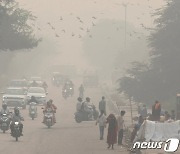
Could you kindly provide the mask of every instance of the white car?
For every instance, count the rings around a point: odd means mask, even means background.
[[[27,100],[27,94],[26,96],[27,92],[26,89],[22,88],[14,87],[10,87],[6,89],[4,93],[3,91],[3,102],[8,103],[6,104],[10,107],[22,107],[24,109],[26,108]]]
[[[28,100],[30,100],[32,96],[34,96],[39,104],[45,104],[46,102],[46,97],[47,93],[45,92],[44,88],[40,87],[31,87],[28,89],[27,96]]]

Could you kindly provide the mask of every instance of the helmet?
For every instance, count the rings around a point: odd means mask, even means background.
[[[14,113],[17,115],[19,115],[19,110],[16,106],[14,109]]]
[[[88,96],[86,99],[87,102],[90,102],[90,98]]]
[[[77,100],[80,102],[82,102],[82,98],[80,97],[79,96]]]
[[[7,104],[5,103],[3,103],[2,106],[3,109],[6,109],[7,108]]]

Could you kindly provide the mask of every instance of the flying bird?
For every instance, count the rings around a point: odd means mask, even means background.
[[[92,18],[94,19],[98,19],[97,18],[93,16]]]
[[[59,35],[57,34],[54,35],[57,37],[59,37]]]
[[[64,29],[61,31],[65,33],[65,29]]]
[[[51,28],[54,30],[56,29],[52,26]]]

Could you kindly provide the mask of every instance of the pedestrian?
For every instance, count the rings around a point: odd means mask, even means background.
[[[119,115],[117,119],[118,129],[118,145],[122,145],[123,136],[124,126],[124,116],[126,112],[125,111],[121,111],[120,116]]]
[[[159,121],[160,120],[161,110],[161,105],[159,101],[155,101],[154,105],[152,107],[152,120],[155,121]]]
[[[101,113],[96,122],[96,126],[99,122],[100,137],[100,140],[103,140],[104,138],[104,130],[106,127],[106,115],[105,117],[104,112],[105,111],[101,110]]]
[[[108,150],[111,146],[113,150],[114,148],[114,144],[117,143],[117,121],[115,116],[113,115],[115,114],[110,114],[107,119],[107,123],[109,124],[108,129],[107,141],[108,145]]]
[[[99,111],[102,111],[103,109],[105,116],[106,114],[106,101],[104,96],[103,96],[101,101],[99,103]]]

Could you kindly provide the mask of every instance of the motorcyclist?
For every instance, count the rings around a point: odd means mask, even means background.
[[[73,95],[74,93],[74,86],[72,82],[73,81],[67,80],[69,81],[66,81],[63,87],[63,92],[65,92],[65,91],[70,94]]]
[[[19,128],[21,136],[23,136],[22,131],[23,133],[23,125],[21,121],[24,121],[24,119],[20,114],[20,113],[19,109],[15,107],[14,110],[14,114],[12,116],[12,120],[11,118],[12,121],[10,125],[11,132],[11,136],[13,134],[15,122],[19,122]]]
[[[31,87],[38,87],[39,86],[37,82],[34,80],[33,81],[31,84]]]
[[[81,86],[79,88],[79,97],[83,98],[84,94],[84,87],[82,83]]]
[[[77,100],[78,100],[76,107],[77,112],[79,112],[83,109],[81,108],[82,106],[82,98],[80,97],[79,96]]]
[[[83,104],[83,108],[85,112],[87,112],[90,119],[93,120],[93,110],[92,105],[90,101],[90,99],[91,98],[87,97],[85,102]]]
[[[31,99],[29,101],[29,114],[31,112],[32,108],[32,106],[36,106],[38,102],[34,96],[31,96]],[[35,110],[37,114],[37,107],[35,107]]]
[[[2,108],[0,112],[0,115],[5,114],[9,114],[9,108],[8,110],[7,105],[8,104],[4,103],[2,104]]]
[[[31,96],[31,98],[28,102],[29,104],[33,102],[37,104],[38,104],[38,102],[34,96]]]
[[[53,113],[53,117],[54,123],[56,123],[55,112],[56,114],[57,107],[53,104],[53,100],[51,98],[47,103],[47,104],[44,110],[43,109],[43,113],[46,113],[48,109],[51,109]],[[45,116],[43,119],[43,124],[45,121]]]
[[[5,114],[10,118],[9,114],[10,114],[8,107],[7,109],[7,105],[8,104],[4,103],[2,104],[2,108],[0,112],[0,119],[2,115]],[[0,123],[1,125],[1,120]]]

